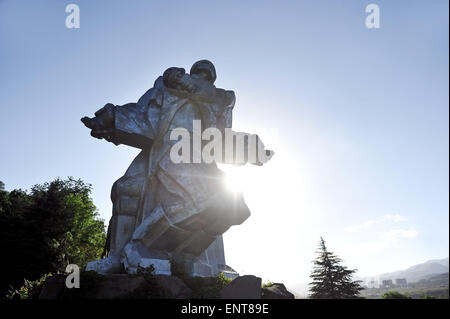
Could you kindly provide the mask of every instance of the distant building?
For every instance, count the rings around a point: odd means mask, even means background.
[[[407,282],[406,278],[400,278],[395,280],[396,286],[400,288],[406,288],[407,286]]]
[[[368,288],[377,288],[379,287],[378,282],[377,280],[373,279],[371,280],[367,283]]]
[[[393,281],[390,279],[386,280],[382,280],[382,284],[381,284],[380,288],[386,289],[390,289],[394,287]]]

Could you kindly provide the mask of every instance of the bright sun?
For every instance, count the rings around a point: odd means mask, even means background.
[[[253,175],[255,172],[247,165],[243,166],[223,166],[219,168],[226,173],[225,181],[227,188],[231,191],[236,193],[238,192],[242,192],[246,193],[258,185],[252,185],[255,180],[256,180]]]
[[[242,170],[239,170],[239,168],[231,168],[226,171],[226,173],[225,182],[228,189],[234,192],[239,192],[244,190],[245,178],[243,173],[242,175]]]

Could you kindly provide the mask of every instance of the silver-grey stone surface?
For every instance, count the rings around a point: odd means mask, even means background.
[[[169,68],[137,102],[119,106],[108,104],[97,112],[94,118],[85,117],[81,120],[91,131],[92,136],[105,139],[115,144],[123,144],[142,149],[123,176],[115,182],[112,188],[113,215],[109,223],[107,246],[107,258],[89,263],[87,269],[103,274],[116,273],[123,267],[128,273],[135,273],[138,267],[155,266],[155,274],[170,274],[170,259],[175,254],[194,258],[189,269],[192,276],[216,276],[225,263],[222,234],[233,225],[241,224],[250,216],[250,212],[241,194],[237,196],[225,188],[223,172],[217,168],[216,163],[174,163],[170,157],[170,149],[177,141],[170,140],[170,133],[177,128],[185,128],[190,132],[192,140],[193,120],[202,120],[202,128],[215,127],[222,131],[231,127],[235,96],[234,92],[215,88],[216,70],[211,62],[204,60],[195,63],[188,75],[182,68]]]

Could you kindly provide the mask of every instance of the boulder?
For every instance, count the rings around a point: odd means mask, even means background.
[[[262,299],[295,299],[295,296],[287,290],[283,283],[275,283],[267,287],[263,287],[262,290]]]
[[[172,276],[158,275],[160,276],[155,276],[154,281],[155,285],[159,288],[159,292],[160,298],[177,299],[188,299],[192,292],[186,285],[182,280],[176,277]]]
[[[250,275],[240,276],[224,286],[223,280],[216,277],[203,278],[199,277],[179,277],[164,275],[153,275],[148,273],[132,274],[116,274],[100,275],[92,271],[80,273],[80,287],[70,289],[65,286],[66,275],[55,275],[47,278],[39,294],[39,299],[157,299],[161,298],[171,299],[209,298],[232,299],[294,299],[294,295],[288,291],[282,283],[275,283],[268,287],[261,288],[261,278]]]
[[[58,275],[49,277],[44,284],[42,289],[39,295],[39,299],[143,299],[154,298],[181,299],[190,297],[191,291],[182,280],[174,276],[158,275],[142,275],[120,274],[99,275],[92,272],[84,272],[80,278],[80,288],[74,288],[70,289],[66,287],[65,282],[66,275]]]
[[[62,275],[54,275],[49,277],[48,277],[43,285],[41,290],[39,294],[39,299],[59,299],[63,293],[63,292],[65,288],[65,280],[66,276]]]
[[[139,290],[143,289],[146,283],[145,277],[140,276],[136,276],[124,274],[113,274],[107,276],[108,280],[102,280],[98,282],[98,286],[96,288],[95,299],[123,299],[133,295]],[[80,289],[83,283],[80,283]]]
[[[261,278],[251,275],[244,275],[236,278],[229,284],[222,289],[220,293],[220,299],[261,299]]]

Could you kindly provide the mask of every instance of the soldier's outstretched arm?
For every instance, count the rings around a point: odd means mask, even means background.
[[[91,129],[91,136],[96,138],[103,139],[101,138],[109,139],[113,133],[114,127],[114,119],[115,107],[112,103],[108,103],[102,108],[95,112],[95,117],[91,118],[86,116],[81,119],[85,126]]]
[[[94,118],[84,117],[80,120],[85,124],[85,126],[91,129],[91,135],[97,138],[104,139],[117,145],[124,144],[142,149],[151,147],[152,141],[155,135],[155,132],[149,120],[148,113],[148,106],[135,103],[129,103],[121,106],[117,106],[109,103],[96,112]]]

